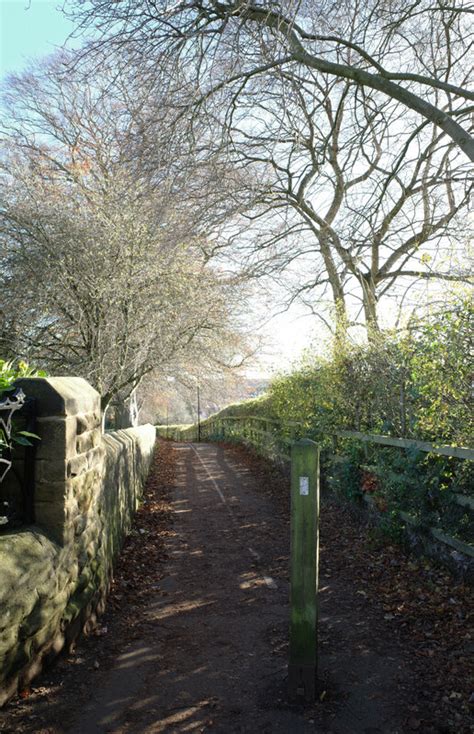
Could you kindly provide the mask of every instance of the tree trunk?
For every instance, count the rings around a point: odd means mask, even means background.
[[[368,341],[371,342],[375,340],[380,334],[380,329],[378,321],[377,308],[377,298],[375,284],[370,274],[362,276],[363,302]]]
[[[345,344],[347,339],[348,323],[347,311],[345,301],[341,290],[341,294],[335,296],[335,340],[336,344]]]
[[[136,427],[138,424],[138,411],[136,391],[133,391],[130,396],[120,402],[118,401],[114,404],[115,414],[115,429],[122,429],[132,427]]]
[[[345,342],[347,335],[348,323],[347,310],[345,298],[344,288],[338,273],[333,257],[331,240],[327,232],[321,232],[318,237],[321,251],[325,266],[335,306],[335,339],[337,343],[341,343]]]

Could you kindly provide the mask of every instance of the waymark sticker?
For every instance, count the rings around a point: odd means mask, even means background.
[[[309,494],[309,477],[303,476],[302,475],[299,479],[299,485],[300,495],[303,496],[308,496]]]

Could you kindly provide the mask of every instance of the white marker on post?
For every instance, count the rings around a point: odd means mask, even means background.
[[[299,492],[301,496],[308,496],[309,494],[309,477],[305,476],[300,476],[299,479]]]

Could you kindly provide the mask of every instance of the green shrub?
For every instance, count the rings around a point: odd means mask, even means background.
[[[0,400],[14,391],[13,383],[17,378],[36,376],[45,376],[45,372],[36,370],[21,360],[16,364],[11,361],[0,360]],[[0,459],[4,458],[5,454],[12,452],[14,444],[25,445],[31,445],[29,438],[38,438],[37,436],[26,431],[17,431],[13,423],[13,429],[10,435],[8,435],[3,424],[0,427]],[[0,464],[0,477],[3,475]]]
[[[381,334],[369,344],[359,346],[339,344],[332,358],[306,357],[296,369],[273,380],[265,397],[226,407],[219,415],[262,416],[278,421],[277,431],[285,437],[308,436],[318,442],[323,450],[322,465],[330,483],[337,491],[355,501],[369,491],[382,515],[382,525],[388,534],[397,537],[403,527],[400,511],[408,512],[420,527],[439,526],[454,536],[473,542],[472,512],[456,502],[455,494],[470,494],[474,485],[474,462],[411,450],[387,447],[351,439],[337,439],[337,452],[334,447],[334,436],[342,429],[405,437],[442,444],[472,445],[472,336],[474,324],[474,308],[466,299],[449,304],[443,313],[431,315],[402,334]],[[345,461],[335,463],[327,458],[335,452]],[[298,430],[287,425],[292,422],[300,423]]]

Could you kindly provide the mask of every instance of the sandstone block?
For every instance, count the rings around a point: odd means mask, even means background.
[[[50,377],[48,378],[22,378],[16,381],[15,385],[22,388],[25,393],[37,399],[37,411],[39,416],[70,416],[74,415],[100,412],[100,396],[85,379],[76,377]]]
[[[82,535],[86,529],[87,523],[87,519],[86,515],[78,515],[74,520],[74,533],[76,537]]]
[[[35,520],[38,525],[48,532],[53,539],[61,545],[65,545],[72,540],[73,534],[68,526],[67,516],[65,503],[57,504],[50,502],[39,501],[35,503]]]
[[[4,706],[16,693],[18,688],[18,674],[15,674],[13,677],[3,680],[0,677],[0,708]],[[7,670],[7,659],[0,656],[0,670],[5,671]]]
[[[55,403],[64,412],[52,419],[45,413],[40,418],[41,430],[51,429],[53,438],[42,446],[43,454],[38,463],[36,498],[36,518],[40,527],[0,536],[0,705],[14,693],[18,684],[25,684],[40,670],[44,657],[54,654],[93,617],[98,609],[103,611],[105,595],[110,584],[113,561],[118,552],[142,490],[141,480],[147,471],[152,457],[155,433],[151,426],[109,434],[103,441],[97,425],[100,419],[98,402],[90,408],[79,407],[79,396],[72,390]],[[51,473],[47,475],[46,462],[51,461]],[[72,476],[64,477],[64,465]]]
[[[68,460],[67,471],[68,477],[73,478],[86,472],[89,469],[87,455],[83,454],[80,454]]]
[[[34,629],[30,638],[31,644],[31,656],[32,656],[39,651],[50,646],[57,632],[59,632],[60,626],[60,620],[65,608],[65,604],[63,604],[59,611],[53,609],[49,616],[45,615],[44,617],[45,623],[42,627]]]
[[[75,418],[69,417],[40,417],[37,421],[37,432],[41,439],[38,443],[36,454],[38,460],[56,461],[60,460],[64,461],[76,454],[76,422]]]
[[[19,627],[16,625],[11,625],[0,631],[0,659],[7,653],[13,649],[17,643],[18,637]]]
[[[100,445],[88,451],[85,455],[87,459],[88,469],[95,469],[102,470],[103,468],[105,456],[105,450],[102,445]]]
[[[90,413],[77,415],[76,419],[77,421],[77,434],[79,435],[86,432],[97,428],[101,429],[101,417],[100,412],[92,412]]]
[[[68,473],[68,463],[62,459],[52,460],[38,459],[35,464],[35,477],[37,482],[41,482],[44,484],[48,484],[51,482],[64,482]]]
[[[64,505],[68,498],[72,493],[72,488],[70,480],[54,481],[38,477],[35,486],[35,505],[38,503],[46,503],[53,504],[58,507]]]
[[[95,448],[100,446],[102,438],[102,434],[100,429],[96,428],[80,435],[76,439],[76,450],[78,454],[85,453]]]

